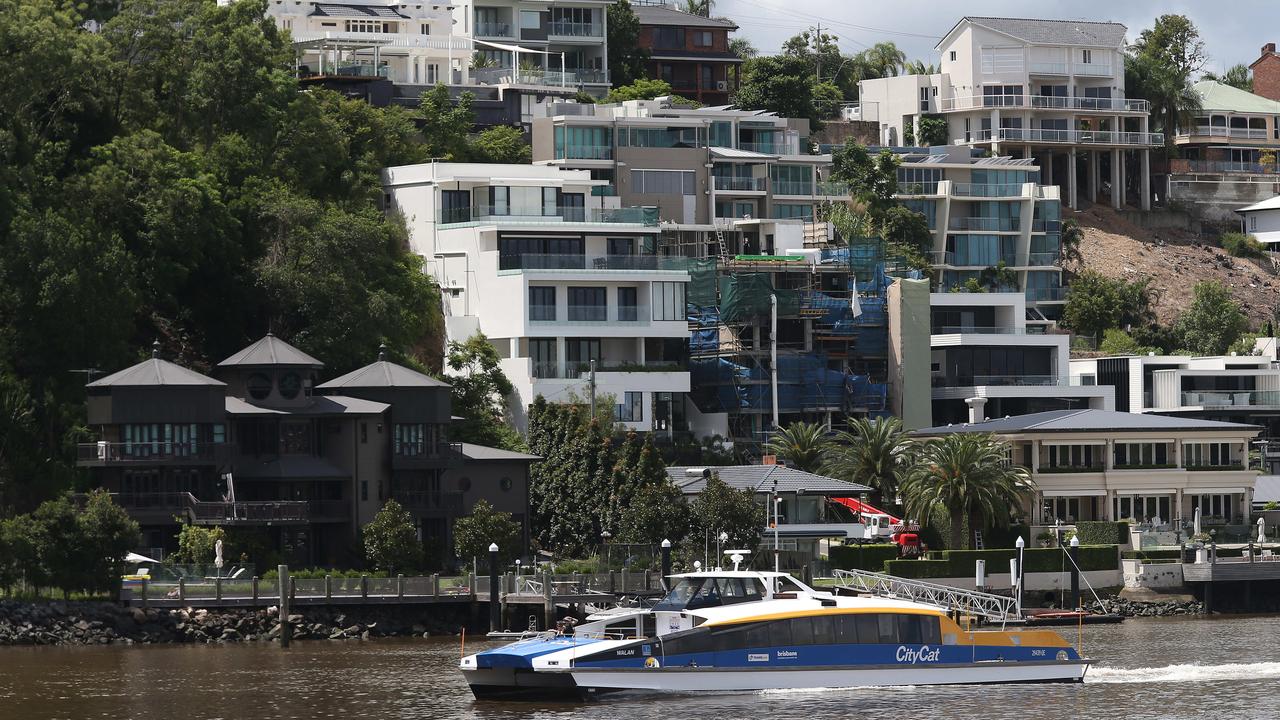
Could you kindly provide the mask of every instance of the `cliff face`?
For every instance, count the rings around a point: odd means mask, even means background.
[[[1195,283],[1206,280],[1217,280],[1229,289],[1248,317],[1252,327],[1257,328],[1271,317],[1273,308],[1280,304],[1280,276],[1270,262],[1232,257],[1215,244],[1216,238],[1178,229],[1145,229],[1127,221],[1109,207],[1097,205],[1078,213],[1064,210],[1064,218],[1075,218],[1085,232],[1081,245],[1082,264],[1068,264],[1067,269],[1075,272],[1090,269],[1109,277],[1132,281],[1150,277],[1158,321],[1162,324],[1171,324],[1191,301]]]

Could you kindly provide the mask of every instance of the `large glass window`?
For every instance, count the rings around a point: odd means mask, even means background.
[[[706,146],[705,138],[697,127],[645,128],[633,128],[619,132],[619,145],[629,145],[633,147],[697,148]]]
[[[559,159],[612,159],[612,129],[608,127],[589,127],[557,126],[554,131],[555,157]]]
[[[602,359],[601,348],[601,341],[597,338],[565,338],[567,369],[571,377],[590,370],[590,361],[596,361],[598,370]]]
[[[529,316],[531,321],[556,321],[556,288],[552,286],[529,286]]]
[[[493,216],[555,216],[559,214],[558,207],[559,191],[555,188],[491,186],[473,190],[473,214],[480,217]]]
[[[694,171],[642,170],[631,170],[632,192],[650,194],[696,195],[696,177]]]
[[[731,122],[727,121],[715,121],[710,124],[709,141],[709,145],[713,147],[733,147],[733,127]]]
[[[680,27],[655,27],[653,33],[653,42],[655,48],[666,49],[685,49],[685,29]]]
[[[687,310],[685,296],[685,284],[677,282],[655,282],[651,284],[652,319],[656,321],[684,321],[687,317]]]
[[[607,289],[603,287],[568,287],[568,320],[573,321],[607,321]]]
[[[813,206],[809,204],[775,203],[773,206],[773,217],[776,219],[795,219],[812,220],[813,216]]]
[[[770,169],[772,184],[772,190],[775,195],[809,195],[813,193],[813,171],[811,167],[806,165],[772,165]]]
[[[635,287],[617,287],[617,308],[618,320],[621,322],[634,322],[638,320],[638,309],[637,305],[638,289]]]
[[[643,392],[632,392],[628,391],[623,393],[622,403],[615,406],[615,422],[641,422],[643,419]]]
[[[552,338],[534,338],[529,340],[529,349],[534,378],[555,378],[559,376],[556,349],[556,340]]]

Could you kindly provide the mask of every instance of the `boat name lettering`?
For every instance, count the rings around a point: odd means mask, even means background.
[[[637,653],[635,648],[626,648],[624,649],[620,649],[616,651],[616,656],[633,656]]]
[[[776,655],[779,659],[788,658],[794,658],[798,657],[798,653],[796,651],[786,650],[777,650]]]
[[[941,647],[934,648],[924,645],[917,649],[913,649],[906,646],[899,646],[896,653],[896,661],[903,662],[914,664],[924,662],[937,662],[940,658]]]
[[[748,662],[769,662],[769,655],[766,653],[750,653],[747,657]]]

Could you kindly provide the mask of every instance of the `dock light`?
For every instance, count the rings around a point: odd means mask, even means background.
[[[1070,546],[1074,548],[1080,546],[1080,542],[1077,536],[1073,536],[1070,541]]]
[[[497,544],[495,543],[491,543],[489,547],[489,552],[497,552],[499,549]]]

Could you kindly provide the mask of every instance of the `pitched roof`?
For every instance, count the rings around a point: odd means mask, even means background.
[[[154,357],[87,384],[87,387],[138,387],[161,386],[203,386],[220,387],[226,384],[217,380],[158,357]]]
[[[965,21],[1005,34],[1031,44],[1046,45],[1079,45],[1110,48],[1116,48],[1124,44],[1127,28],[1123,24],[1112,22],[1095,22],[1091,21],[985,17],[981,16],[966,16],[957,23],[957,27]]]
[[[233,415],[300,416],[353,415],[378,415],[389,409],[390,405],[365,399],[331,395],[314,396],[310,405],[295,407],[268,407],[256,405],[239,398],[227,397],[225,405],[227,413]]]
[[[815,494],[843,497],[852,496],[869,491],[868,487],[780,465],[740,465],[736,466],[690,467],[667,467],[667,474],[685,495],[695,495],[705,489],[705,480],[702,475],[704,468],[717,474],[722,481],[736,489],[749,489],[758,493],[771,492],[776,480],[778,492],[794,492],[800,490]]]
[[[316,389],[329,389],[345,387],[369,388],[374,387],[426,387],[449,388],[450,384],[407,367],[385,360],[385,345],[379,353],[379,359],[375,362],[318,385]]]
[[[1273,114],[1280,113],[1280,102],[1213,80],[1202,80],[1193,84],[1193,88],[1201,99],[1201,110],[1206,111],[1218,111]]]
[[[398,12],[394,7],[350,4],[326,3],[316,3],[311,16],[372,18],[406,19],[409,17]]]
[[[300,366],[316,368],[324,368],[323,363],[270,333],[219,363],[217,367],[229,367],[240,366],[244,367],[265,366]]]
[[[1256,211],[1273,210],[1280,209],[1280,195],[1262,201],[1245,207],[1236,209],[1235,212],[1240,213],[1245,212]]]
[[[960,433],[992,433],[999,434],[1068,432],[1196,431],[1240,431],[1261,429],[1255,425],[1140,413],[1133,413],[1092,409],[1050,411],[988,420],[978,423],[968,423],[919,429],[910,434],[918,436],[936,436]]]
[[[739,27],[731,20],[719,18],[711,18],[685,12],[666,5],[649,5],[633,4],[632,8],[638,20],[640,25],[651,25],[674,26],[694,28],[724,28],[735,31]]]
[[[468,443],[462,443],[462,454],[467,461],[533,461],[542,460],[540,456],[519,452]]]

